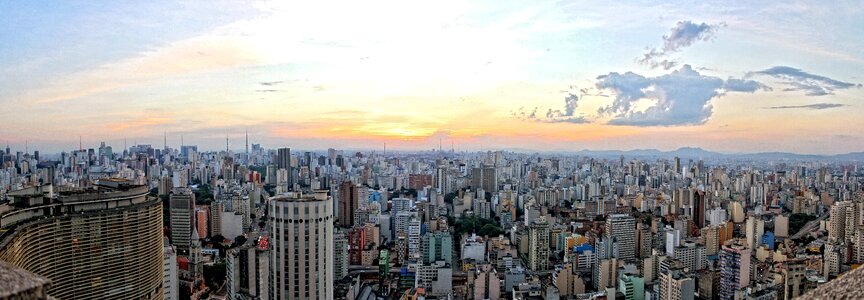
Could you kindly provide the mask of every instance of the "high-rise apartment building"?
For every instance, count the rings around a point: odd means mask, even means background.
[[[660,276],[659,297],[660,300],[691,300],[695,298],[696,284],[694,276],[690,275],[685,269],[685,266],[679,262],[673,260],[671,265],[668,270],[661,272]]]
[[[620,260],[632,260],[636,258],[636,227],[635,220],[632,216],[624,214],[616,214],[607,216],[605,231],[609,241],[613,243],[613,256]]]
[[[528,237],[529,239],[528,247],[528,269],[536,271],[540,271],[548,269],[549,257],[549,247],[550,249],[549,237],[550,225],[545,219],[541,217],[530,224]]]
[[[721,300],[734,300],[736,291],[742,288],[746,288],[750,282],[750,267],[751,251],[748,246],[740,241],[723,246],[720,253],[720,258],[721,278],[719,295]]]
[[[148,187],[134,185],[123,179],[99,179],[93,188],[54,192],[51,185],[33,187],[8,193],[11,201],[2,205],[5,212],[0,223],[4,232],[0,241],[0,259],[13,265],[52,280],[48,294],[58,299],[160,299],[164,297],[162,210],[161,200],[148,196]]]
[[[334,249],[333,245],[334,235],[332,198],[328,196],[326,191],[316,191],[314,196],[292,193],[272,197],[269,201],[269,222],[271,238],[270,263],[270,299],[332,299],[334,291]]]

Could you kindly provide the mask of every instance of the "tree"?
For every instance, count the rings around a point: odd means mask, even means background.
[[[504,233],[504,230],[499,227],[495,220],[491,219],[482,218],[475,216],[468,217],[463,217],[457,220],[454,225],[456,229],[457,234],[461,235],[467,233],[475,233],[482,236],[496,236]]]
[[[239,236],[235,237],[231,247],[237,247],[242,245],[246,243],[247,239],[246,237],[242,235],[237,235]]]
[[[444,199],[445,203],[450,204],[452,204],[457,195],[455,192],[452,192],[445,194]]]
[[[483,236],[497,236],[503,234],[504,232],[501,228],[495,225],[491,224],[486,224],[478,231],[478,235]]]
[[[225,263],[216,263],[212,265],[204,265],[203,272],[204,279],[206,284],[213,289],[218,288],[226,280],[227,270]]]

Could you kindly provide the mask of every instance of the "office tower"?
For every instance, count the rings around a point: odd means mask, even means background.
[[[276,180],[275,178],[276,186],[276,194],[281,194],[286,193],[290,191],[289,181],[290,173],[287,169],[278,169],[276,172]]]
[[[680,162],[680,158],[678,157],[674,157],[674,170],[676,174],[681,174],[682,170],[682,168]]]
[[[209,213],[210,218],[209,219],[209,229],[210,229],[209,233],[211,237],[213,236],[222,235],[221,216],[224,210],[224,205],[221,201],[211,202],[211,204],[209,207],[210,212]]]
[[[178,268],[177,255],[174,247],[170,245],[167,236],[163,240],[163,278],[164,300],[175,300],[179,299],[179,289]]]
[[[14,205],[2,215],[4,221],[17,220],[13,223],[3,222],[4,241],[0,246],[0,259],[12,265],[52,280],[48,294],[58,299],[160,299],[164,297],[162,213],[162,204],[158,198],[146,196],[149,192],[147,186],[138,186],[121,179],[104,179],[96,182],[95,189],[82,189],[54,192],[51,186],[38,186],[7,193]],[[38,215],[31,214],[35,210],[42,212]]]
[[[473,283],[474,289],[474,299],[500,299],[501,295],[501,282],[499,278],[497,270],[492,265],[486,264],[481,264],[476,267]]]
[[[633,274],[628,272],[621,272],[618,282],[618,286],[620,290],[624,295],[624,300],[645,300],[645,283],[644,278],[637,274]]]
[[[595,290],[601,291],[612,286],[614,288],[616,284],[618,259],[613,258],[609,258],[607,259],[598,259],[597,262],[592,270],[592,274]]]
[[[453,291],[453,270],[451,266],[442,261],[438,261],[431,264],[420,264],[416,265],[416,276],[413,285],[416,287],[425,289],[426,295],[436,296],[440,299],[449,299],[448,295],[452,295]]]
[[[473,168],[471,172],[471,181],[473,189],[482,189],[491,193],[495,193],[498,191],[497,180],[497,173],[495,167],[481,167],[477,168]]]
[[[270,262],[271,299],[331,299],[334,291],[334,254],[333,243],[334,235],[332,198],[328,197],[326,191],[316,191],[314,196],[292,193],[272,197],[269,201],[271,243]]]
[[[687,241],[674,249],[674,258],[682,262],[687,269],[691,272],[695,272],[704,268],[706,260],[706,249],[704,245],[699,244],[689,241]]]
[[[279,148],[277,151],[277,169],[283,169],[287,171],[286,181],[287,191],[292,190],[294,185],[293,178],[294,177],[291,162],[291,155],[290,148]]]
[[[269,242],[268,238],[262,236],[258,238],[257,246],[250,241],[245,244],[235,248],[229,249],[226,253],[226,287],[228,299],[232,300],[251,299],[269,299],[270,281]]]
[[[542,271],[548,269],[549,255],[549,234],[550,226],[545,219],[541,217],[530,224],[529,232],[528,269],[535,271]]]
[[[349,241],[346,233],[341,231],[337,230],[334,236],[334,277],[337,281],[342,279],[348,275],[349,257]]]
[[[340,184],[338,193],[339,197],[339,205],[338,209],[339,213],[339,226],[346,228],[350,228],[354,226],[354,214],[358,208],[358,190],[359,188],[350,181],[345,181]]]
[[[721,250],[720,255],[721,280],[720,289],[720,300],[731,300],[735,299],[735,294],[739,289],[746,288],[750,282],[750,267],[751,251],[748,246],[739,240],[729,245],[724,245]]]
[[[210,211],[209,206],[204,205],[195,208],[196,222],[196,228],[201,236],[206,237],[210,231],[209,224],[209,213]]]
[[[194,225],[194,213],[195,196],[189,188],[175,188],[169,195],[170,222],[171,236],[171,241],[176,247],[180,255],[187,255],[190,248],[190,241]]]
[[[423,263],[431,263],[440,260],[452,265],[453,251],[453,236],[448,232],[434,232],[432,233],[427,233],[423,238],[423,250],[424,254],[423,259]]]
[[[659,297],[660,300],[694,300],[696,287],[695,278],[687,273],[684,266],[679,262],[673,260],[668,270],[661,272],[660,276]]]
[[[419,217],[415,216],[409,220],[407,231],[408,245],[408,255],[409,261],[413,262],[422,261],[421,242],[421,223]]]
[[[696,225],[697,228],[701,228],[705,226],[705,214],[707,206],[707,202],[706,193],[701,190],[695,190],[692,195],[693,199],[693,221]]]
[[[613,256],[620,260],[632,260],[636,258],[636,243],[635,220],[632,216],[624,214],[616,214],[612,215],[609,215],[606,220],[605,233],[614,246],[613,251]]]
[[[717,254],[720,248],[721,243],[720,240],[720,228],[716,226],[711,225],[706,227],[701,230],[701,236],[703,237],[705,244],[705,256],[712,256]]]

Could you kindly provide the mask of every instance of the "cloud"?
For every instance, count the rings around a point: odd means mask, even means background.
[[[525,107],[521,107],[516,111],[511,113],[511,115],[521,120],[536,120],[537,118],[537,114],[538,108],[536,107],[532,109],[534,110],[528,111],[525,108]]]
[[[835,90],[842,89],[847,89],[855,87],[862,87],[862,84],[853,83],[840,81],[823,76],[808,73],[796,68],[785,66],[776,66],[765,70],[750,72],[747,76],[762,75],[770,76],[781,80],[787,87],[782,91],[804,91],[807,96],[817,96],[832,95]]]
[[[280,84],[284,82],[285,81],[272,81],[268,82],[259,82],[259,84],[266,86],[271,86]]]
[[[673,27],[668,35],[663,36],[664,43],[662,48],[651,48],[637,60],[640,64],[647,65],[652,69],[660,67],[666,70],[672,69],[678,65],[677,61],[670,59],[666,59],[670,54],[675,53],[700,41],[709,41],[714,38],[715,33],[722,24],[694,23],[688,20],[686,21],[680,21]]]
[[[599,76],[596,83],[598,89],[611,91],[616,96],[611,104],[598,109],[598,114],[612,116],[608,123],[613,125],[656,126],[698,125],[706,122],[711,116],[713,112],[712,99],[727,92],[741,92],[752,93],[760,89],[767,89],[761,83],[752,80],[732,79],[725,80],[715,77],[702,75],[686,64],[679,69],[668,74],[656,77],[646,77],[632,72],[628,72],[623,74],[615,72]],[[645,100],[652,103],[647,109],[641,110],[634,108],[634,103]]]
[[[815,103],[817,104],[801,105],[789,105],[781,106],[765,107],[762,109],[800,109],[821,110],[842,107],[847,105],[835,103]]]
[[[512,113],[512,115],[522,120],[527,120],[546,123],[573,123],[577,124],[588,123],[588,121],[584,116],[576,115],[576,109],[578,105],[579,96],[569,92],[564,99],[565,104],[563,110],[559,109],[548,109],[544,116],[539,116],[537,115],[538,108],[535,108],[529,112],[522,107],[516,112]]]

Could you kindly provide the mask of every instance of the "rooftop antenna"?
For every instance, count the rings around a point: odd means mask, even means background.
[[[229,136],[226,132],[226,156],[229,151]]]
[[[163,137],[163,141],[164,149],[166,150],[168,149],[167,144],[167,131],[165,131]]]
[[[79,135],[79,151],[83,151],[83,148],[82,137],[83,136]]]
[[[384,141],[383,144],[383,154],[386,155],[386,141]]]

